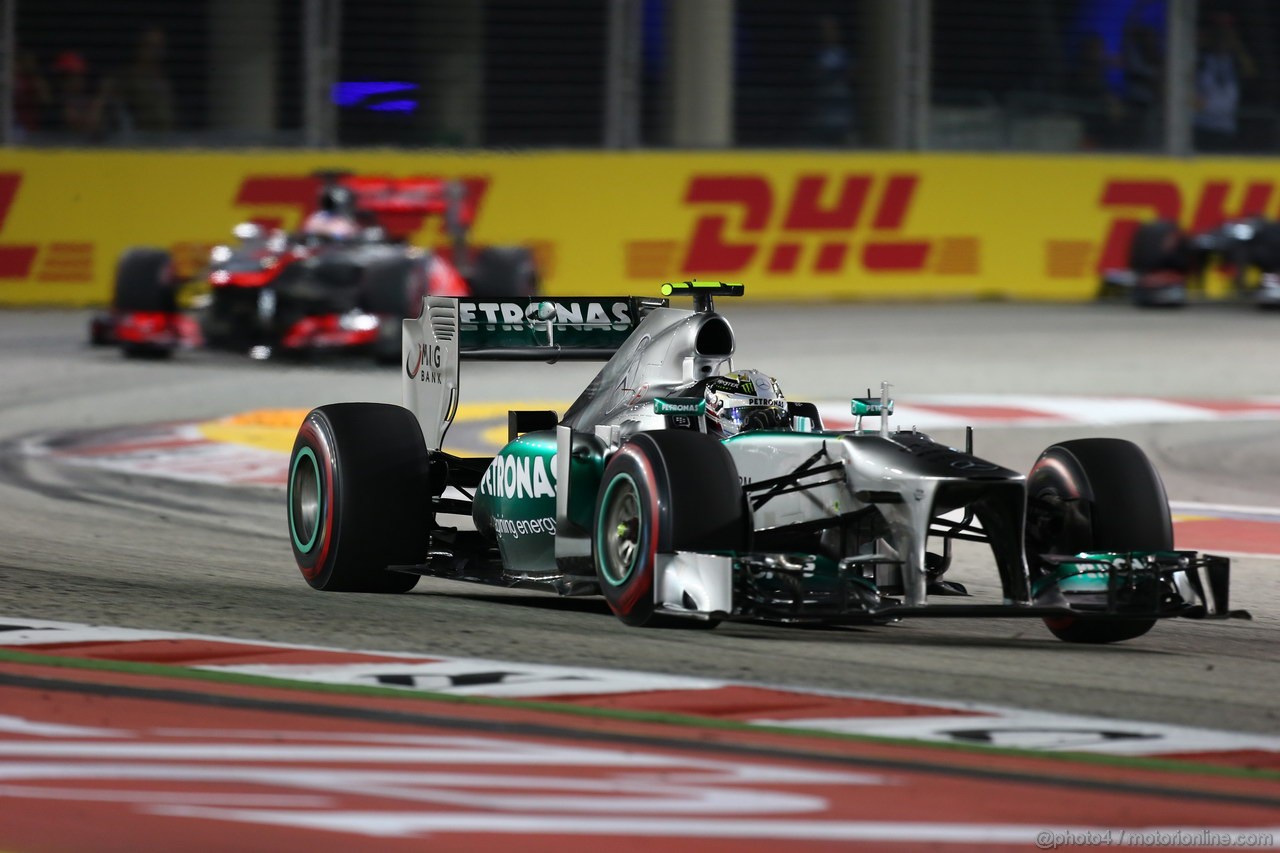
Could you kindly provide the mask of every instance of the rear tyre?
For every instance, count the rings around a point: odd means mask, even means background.
[[[1071,554],[1090,551],[1156,551],[1173,549],[1173,530],[1165,491],[1159,476],[1142,450],[1131,442],[1105,437],[1062,442],[1043,451],[1027,478],[1028,502],[1026,549],[1032,572],[1050,572],[1052,567],[1036,562],[1039,554]],[[1099,644],[1133,639],[1147,633],[1157,620],[1100,618],[1074,614],[1044,619],[1052,634],[1067,642]]]
[[[533,254],[528,248],[519,246],[486,247],[476,254],[473,271],[469,283],[474,296],[482,298],[535,296],[537,291],[538,276]]]
[[[419,575],[387,571],[387,566],[420,564],[425,556],[432,522],[428,468],[429,456],[416,418],[405,408],[388,404],[348,403],[323,406],[309,413],[298,433],[290,460],[287,499],[287,520],[294,557],[304,578],[312,588],[326,591],[400,593],[414,588]]]
[[[686,624],[713,628],[716,621],[696,622],[678,617],[659,618],[655,611],[655,577],[657,556],[678,551],[741,551],[750,548],[752,525],[732,458],[720,442],[700,433],[681,431],[640,432],[614,454],[605,468],[595,507],[592,544],[593,559],[601,592],[616,617],[631,626]]]

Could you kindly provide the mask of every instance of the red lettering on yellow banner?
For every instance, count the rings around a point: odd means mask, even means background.
[[[1098,270],[1121,268],[1128,266],[1128,252],[1135,232],[1142,223],[1157,220],[1166,220],[1179,223],[1195,232],[1210,230],[1230,219],[1265,215],[1271,206],[1275,192],[1275,182],[1268,180],[1254,180],[1233,185],[1230,180],[1211,178],[1204,181],[1193,199],[1186,199],[1177,184],[1168,179],[1150,179],[1144,180],[1110,179],[1104,185],[1098,205],[1104,209],[1122,208],[1126,213],[1113,216],[1107,227],[1098,261]],[[1193,210],[1189,222],[1184,219],[1186,209]],[[1233,195],[1236,201],[1234,206],[1229,202]]]
[[[286,224],[280,216],[252,216],[251,220],[269,228],[284,228],[295,229],[301,226],[303,219],[316,207],[321,180],[313,176],[249,176],[243,180],[234,201],[236,206],[286,206],[295,208],[296,214],[292,221]]]
[[[852,256],[859,259],[864,270],[871,272],[922,271],[930,257],[931,240],[901,239],[920,181],[918,174],[904,173],[880,178],[871,174],[848,174],[837,176],[804,173],[788,183],[774,182],[758,174],[696,175],[688,181],[683,203],[704,210],[694,222],[679,272],[688,275],[738,275],[761,258],[768,273],[785,274],[804,269],[817,273],[839,274]],[[849,253],[869,199],[876,188],[880,192],[868,225],[874,232],[857,254]]]
[[[21,245],[0,245],[0,279],[27,279],[32,269],[38,249],[37,244],[23,244]],[[19,172],[0,173],[0,231],[2,231],[11,208],[17,196],[23,177]]]
[[[772,193],[767,180],[758,176],[700,177],[691,180],[684,199],[686,204],[731,204],[741,209],[739,230],[747,233],[762,232],[766,226],[773,207]],[[682,269],[689,274],[738,272],[747,266],[755,256],[758,246],[755,242],[731,243],[723,237],[728,218],[725,214],[702,215],[695,224]]]
[[[1246,185],[1240,204],[1234,211],[1228,209],[1227,200],[1231,187],[1230,181],[1222,180],[1209,180],[1204,184],[1191,224],[1191,231],[1201,231],[1211,229],[1230,219],[1242,217],[1263,215],[1269,205],[1274,188],[1274,183],[1270,181],[1252,181]]]

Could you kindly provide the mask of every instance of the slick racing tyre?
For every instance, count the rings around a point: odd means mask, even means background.
[[[519,297],[536,295],[538,283],[538,276],[533,254],[528,248],[517,246],[502,246],[482,248],[475,256],[474,269],[469,281],[473,295],[480,298]]]
[[[391,404],[347,403],[323,406],[310,412],[299,430],[291,456],[287,489],[287,522],[294,555],[303,577],[312,588],[328,591],[393,593],[407,592],[416,585],[419,575],[385,570],[391,565],[418,565],[425,556],[432,521],[428,469],[429,458],[418,423],[408,410]]]
[[[1074,554],[1082,552],[1164,551],[1173,549],[1173,530],[1165,491],[1159,476],[1140,447],[1121,439],[1093,438],[1062,442],[1043,451],[1027,479],[1028,506],[1026,548],[1032,574],[1052,570],[1036,561],[1039,554]],[[1054,635],[1067,642],[1101,644],[1133,639],[1148,632],[1156,620],[1094,617],[1084,614],[1045,618],[1046,624]]]
[[[167,251],[147,248],[134,248],[125,252],[117,266],[112,305],[115,314],[173,314],[177,312],[176,286],[172,279],[171,258]],[[121,351],[127,358],[166,358],[172,354],[172,347],[160,344],[121,342]]]
[[[639,433],[617,451],[606,465],[597,498],[593,523],[592,554],[601,592],[615,615],[628,626],[659,625],[655,608],[655,578],[658,555],[680,551],[740,551],[749,549],[752,531],[751,519],[732,458],[720,442],[701,433],[671,430]],[[716,623],[684,621],[709,628]]]
[[[92,347],[110,346],[116,343],[114,320],[110,314],[103,312],[97,312],[91,318],[89,328],[89,342]]]
[[[1184,272],[1191,270],[1192,262],[1187,242],[1175,221],[1158,220],[1141,224],[1134,233],[1130,247],[1129,260],[1131,269],[1139,273],[1146,273],[1161,270]]]
[[[112,306],[115,310],[123,312],[173,312],[177,310],[176,299],[176,290],[171,279],[171,257],[167,251],[147,248],[135,248],[127,251],[121,258],[117,266]]]

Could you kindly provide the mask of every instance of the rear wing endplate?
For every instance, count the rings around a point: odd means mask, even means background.
[[[403,404],[417,416],[429,449],[439,449],[458,408],[459,364],[462,359],[554,362],[570,360],[608,360],[652,308],[665,307],[668,300],[633,297],[564,297],[560,298],[516,297],[489,299],[426,296],[419,318],[403,320]]]

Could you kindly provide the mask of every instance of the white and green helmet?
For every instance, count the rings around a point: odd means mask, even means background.
[[[790,430],[790,420],[785,399],[775,379],[757,370],[741,370],[709,379],[705,385],[706,413],[708,432],[726,438],[751,430]]]

